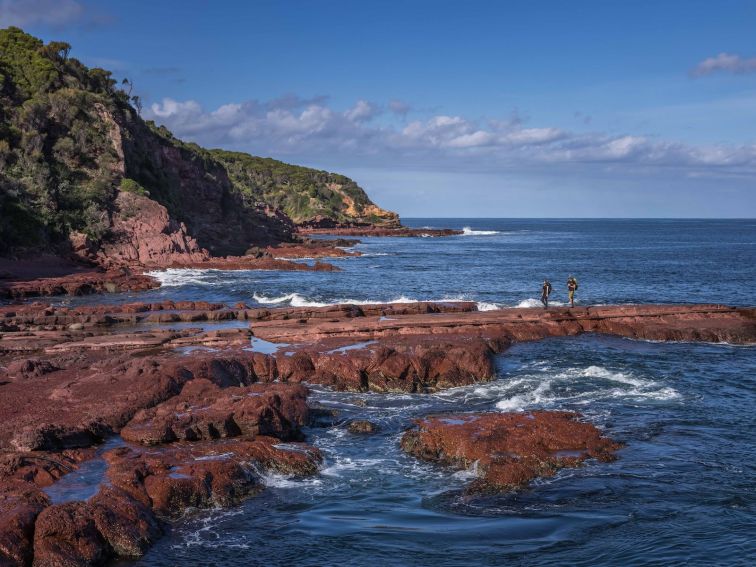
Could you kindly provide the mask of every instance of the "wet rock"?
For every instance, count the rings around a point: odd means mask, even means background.
[[[370,421],[366,420],[355,420],[350,422],[347,428],[350,433],[357,434],[372,434],[377,433],[380,429],[378,425]]]
[[[195,379],[185,385],[180,394],[152,408],[140,410],[120,432],[125,440],[150,445],[182,440],[193,441],[241,436],[270,435],[285,440],[298,439],[301,435],[299,428],[308,421],[307,388],[297,385],[271,384],[221,388],[205,379]]]
[[[37,518],[34,534],[34,555],[33,566],[38,567],[72,567],[97,565],[103,563],[109,555],[108,545],[98,530],[87,503],[83,502],[71,502],[49,506],[42,511]]]
[[[88,504],[92,518],[99,533],[106,542],[114,555],[125,558],[137,558],[143,555],[150,546],[162,533],[161,526],[151,509],[147,506],[129,496],[123,491],[113,487],[105,486],[91,500]]]
[[[34,525],[37,517],[50,503],[48,497],[38,488],[29,483],[10,479],[1,475],[0,480],[0,565],[17,566],[23,566],[31,563],[33,553]]]
[[[350,251],[337,247],[329,242],[321,243],[317,241],[312,242],[294,243],[286,243],[273,247],[267,248],[266,252],[270,255],[277,258],[311,258],[359,256],[362,254],[357,251]]]
[[[409,237],[428,236],[437,237],[461,235],[464,231],[453,229],[416,229],[398,226],[385,227],[368,225],[370,226],[336,227],[321,228],[319,227],[299,227],[298,232],[304,235],[317,235],[354,236],[385,237]]]
[[[368,315],[368,310],[363,306],[364,318],[350,318],[342,315],[331,319],[309,318],[303,323],[274,314],[254,324],[255,335],[267,341],[289,343],[307,343],[337,339],[352,342],[397,338],[406,343],[412,336],[463,337],[505,342],[535,340],[553,336],[570,336],[588,332],[604,333],[640,339],[726,342],[747,344],[756,342],[756,308],[736,308],[719,305],[640,305],[636,306],[608,306],[542,309],[504,309],[488,311],[453,310],[439,307],[437,311],[416,312],[386,316]]]
[[[112,485],[122,490],[138,501],[152,508],[159,516],[178,517],[188,508],[204,508],[216,506],[231,506],[260,490],[258,470],[270,470],[286,474],[307,475],[315,473],[321,460],[319,450],[301,443],[282,443],[274,438],[259,436],[253,440],[239,439],[226,439],[210,442],[174,444],[154,449],[117,448],[104,455],[109,464],[108,477]]]
[[[25,380],[39,377],[49,373],[61,369],[49,361],[36,358],[22,359],[11,361],[7,368],[7,375],[12,380]]]
[[[76,449],[61,452],[31,451],[27,452],[15,451],[0,451],[0,478],[4,480],[16,480],[30,483],[38,487],[45,487],[51,485],[63,476],[78,469],[80,463],[94,456],[94,449]]]
[[[28,451],[53,450],[92,446],[125,425],[139,409],[153,406],[178,393],[185,382],[194,377],[184,366],[180,357],[151,358],[143,356],[115,356],[104,353],[91,353],[60,370],[52,372],[33,382],[34,386],[30,388],[26,382],[11,382],[3,385],[0,406],[0,448]]]
[[[477,467],[479,478],[471,485],[470,490],[510,490],[525,486],[535,478],[553,476],[560,468],[577,466],[588,458],[593,458],[606,462],[614,459],[614,453],[622,445],[602,436],[596,427],[580,420],[580,415],[570,412],[535,411],[526,413],[495,413],[444,415],[416,420],[417,429],[406,432],[401,441],[402,449],[415,457],[462,469]]]
[[[159,286],[159,282],[151,277],[125,269],[107,271],[95,270],[79,272],[64,276],[25,280],[0,280],[0,297],[5,297],[11,299],[20,299],[38,296],[67,295],[86,295],[96,293],[109,293],[117,291],[145,291]]]

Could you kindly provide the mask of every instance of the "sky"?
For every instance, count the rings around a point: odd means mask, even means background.
[[[208,146],[237,150],[346,174],[356,180],[378,204],[408,217],[756,217],[756,0],[678,1],[477,1],[415,0],[362,2],[335,0],[206,1],[198,0],[0,0],[0,27],[16,25],[46,41],[63,39],[73,46],[71,54],[88,65],[110,69],[117,78],[129,77],[143,101],[143,117],[168,126],[178,137]]]

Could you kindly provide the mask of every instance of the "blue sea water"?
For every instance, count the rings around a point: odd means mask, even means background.
[[[203,565],[750,565],[756,561],[756,348],[726,345],[654,343],[598,336],[584,336],[518,344],[498,357],[498,380],[430,395],[357,394],[315,389],[311,402],[339,410],[337,422],[307,428],[308,440],[322,449],[326,460],[318,476],[301,480],[272,475],[265,478],[268,489],[235,509],[198,512],[183,519],[136,564],[146,566]],[[107,301],[189,299],[283,306],[394,300],[470,299],[487,308],[535,305],[544,276],[552,279],[555,301],[566,301],[565,279],[572,273],[580,280],[580,304],[694,302],[752,305],[756,272],[756,221],[411,219],[408,226],[467,228],[464,236],[445,238],[368,238],[355,247],[363,256],[333,261],[344,270],[338,273],[171,271],[161,274],[163,288],[132,296],[107,296]],[[515,494],[471,498],[461,491],[472,475],[417,461],[399,451],[399,438],[415,417],[447,411],[520,411],[534,408],[577,410],[612,437],[627,443],[616,461],[567,470]],[[367,418],[381,425],[374,436],[352,436],[345,427],[352,418]],[[99,296],[68,301],[103,301]]]

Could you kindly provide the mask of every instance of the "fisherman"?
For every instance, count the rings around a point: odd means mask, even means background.
[[[568,297],[570,303],[570,307],[574,307],[574,295],[578,288],[578,282],[574,276],[570,275],[567,281]]]
[[[542,286],[542,293],[541,300],[543,304],[546,309],[548,308],[548,302],[549,296],[552,290],[552,286],[549,280],[545,279]]]

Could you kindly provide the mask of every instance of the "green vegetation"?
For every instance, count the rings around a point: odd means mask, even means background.
[[[0,31],[0,215],[3,219],[1,253],[8,253],[17,248],[59,241],[73,230],[80,231],[97,240],[106,233],[109,223],[108,214],[116,193],[118,158],[110,138],[110,125],[102,116],[128,113],[132,111],[126,94],[116,88],[109,72],[101,69],[88,69],[77,60],[68,57],[70,46],[59,41],[46,45],[16,27]]]
[[[214,149],[209,152],[224,165],[233,184],[248,202],[262,202],[281,209],[295,222],[301,222],[320,215],[342,222],[361,220],[366,207],[372,204],[365,192],[352,180],[342,175],[284,163],[270,158],[262,158],[243,153]],[[346,211],[353,202],[352,211]]]
[[[199,233],[204,229],[208,248],[228,237],[230,226],[238,241],[221,243],[216,250],[243,250],[256,237],[271,241],[288,233],[284,222],[267,215],[260,203],[281,209],[297,222],[321,215],[341,222],[384,218],[385,213],[373,205],[362,189],[346,177],[240,153],[204,149],[195,144],[180,141],[165,128],[140,118],[141,100],[131,94],[133,84],[125,78],[119,85],[108,70],[89,68],[69,56],[70,46],[62,42],[45,43],[17,28],[0,29],[0,255],[8,255],[39,248],[49,249],[65,242],[72,231],[84,232],[94,242],[108,236],[119,190],[150,197],[167,207],[171,215]]]
[[[128,178],[122,178],[119,186],[119,190],[144,196],[149,196],[149,192],[137,182],[132,179]]]

